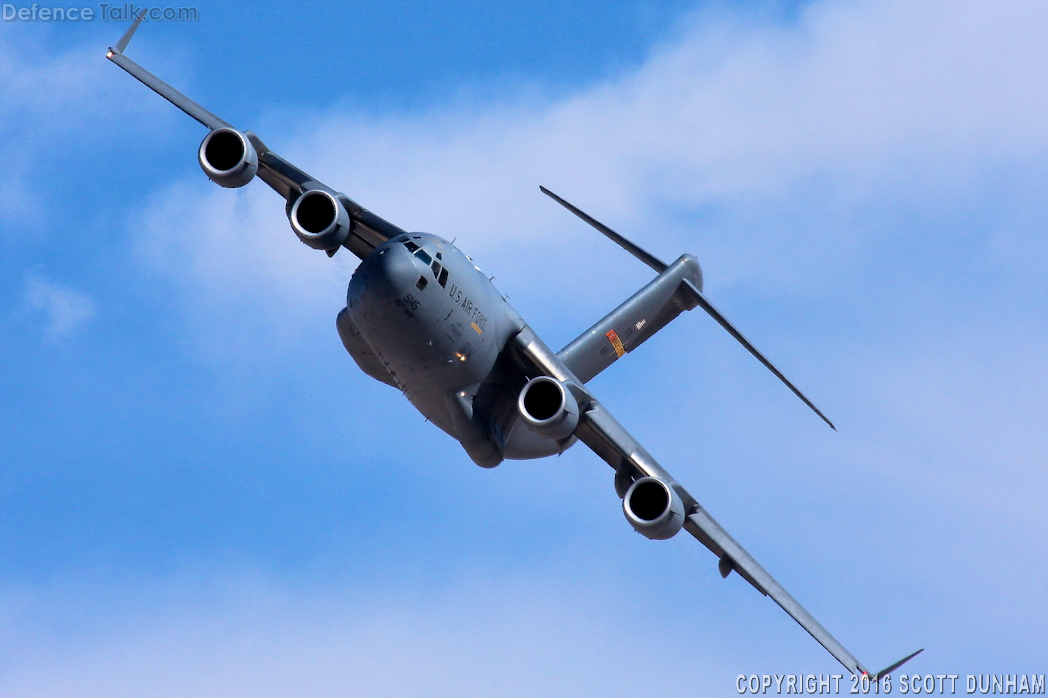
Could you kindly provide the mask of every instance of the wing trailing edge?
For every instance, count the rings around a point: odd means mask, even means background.
[[[734,570],[764,595],[769,596],[852,674],[869,674],[865,667],[835,638],[744,549],[700,506],[696,506],[694,511],[687,518],[684,528],[720,558],[719,569],[723,577]]]
[[[517,357],[535,373],[552,377],[565,383],[576,397],[582,410],[575,436],[616,471],[616,484],[635,481],[642,477],[656,478],[673,488],[683,504],[686,514],[683,527],[718,558],[718,570],[726,578],[733,570],[762,594],[771,598],[852,674],[870,677],[869,671],[790,594],[731,536],[720,526],[687,490],[674,479],[621,424],[602,406],[558,355],[553,353],[530,327],[525,326],[513,341]],[[918,654],[920,650],[871,676],[876,681],[893,671]]]
[[[251,131],[240,131],[257,153],[257,177],[287,201],[289,215],[293,203],[306,192],[312,190],[321,190],[330,194],[344,207],[352,221],[350,233],[343,244],[361,259],[385,241],[406,231],[364,208],[344,194],[331,188],[300,169],[271,150]],[[237,130],[230,124],[185,95],[126,56],[123,52],[141,24],[145,14],[144,9],[116,44],[107,51],[106,57],[125,71],[211,131],[222,128]],[[331,257],[338,248],[325,250]]]

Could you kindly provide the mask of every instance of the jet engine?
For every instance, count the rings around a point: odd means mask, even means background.
[[[651,540],[662,540],[671,538],[681,529],[684,522],[684,506],[678,495],[671,486],[661,480],[650,477],[642,477],[632,484],[623,498],[623,511],[628,521],[635,530]]]
[[[207,177],[224,188],[236,188],[244,186],[254,178],[258,167],[257,153],[248,139],[241,133],[233,129],[223,127],[212,130],[204,139],[198,151],[198,160]]]
[[[570,437],[574,432],[578,424],[580,411],[576,399],[563,383],[549,377],[541,376],[532,379],[523,387],[518,399],[518,411],[523,419],[533,431],[541,436],[559,441]]]
[[[351,220],[347,211],[337,197],[327,191],[319,189],[311,189],[306,191],[289,206],[287,213],[292,228],[301,241],[312,248],[331,252],[338,249],[346,239],[351,229]]]

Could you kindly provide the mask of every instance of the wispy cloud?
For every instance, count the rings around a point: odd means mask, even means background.
[[[144,597],[132,589],[123,611],[109,617],[105,627],[80,628],[76,643],[43,628],[76,625],[81,612],[70,597],[39,616],[40,609],[8,609],[4,635],[17,634],[24,641],[6,648],[5,670],[1,682],[5,695],[29,698],[60,695],[69,698],[104,696],[333,696],[603,696],[658,692],[722,693],[731,684],[711,677],[705,662],[688,651],[686,643],[664,641],[638,608],[626,608],[615,618],[602,609],[625,601],[613,584],[594,590],[535,569],[524,579],[482,576],[445,589],[397,588],[395,597],[377,587],[340,588],[308,593],[250,575],[192,588],[168,583]],[[8,596],[24,601],[15,589],[7,589]],[[60,590],[52,590],[52,605]],[[72,615],[58,618],[60,609]]]
[[[542,182],[643,239],[669,238],[655,244],[665,256],[693,248],[695,215],[704,211],[720,214],[719,226],[703,242],[714,273],[723,279],[762,279],[796,284],[800,277],[783,270],[824,268],[860,263],[855,256],[869,240],[892,240],[898,232],[852,224],[872,207],[911,207],[918,196],[949,206],[965,200],[995,172],[1036,167],[1048,149],[1048,104],[1033,97],[1048,90],[1046,73],[1030,68],[1048,62],[1048,49],[1040,39],[1048,29],[1048,15],[1037,5],[920,4],[811,4],[794,25],[740,25],[730,16],[699,14],[684,39],[657,52],[641,69],[567,99],[486,105],[435,106],[430,113],[375,120],[334,112],[312,119],[291,143],[269,144],[307,170],[404,226],[464,239],[481,260],[495,258],[500,247],[588,234],[535,191]],[[295,257],[273,251],[245,272],[234,255],[211,259],[209,223],[229,207],[230,193],[206,194],[201,182],[148,212],[151,238],[163,226],[200,260],[200,273],[219,277],[232,269],[246,290],[254,278],[274,278]],[[247,220],[285,225],[271,198],[251,194],[246,197]],[[176,227],[156,218],[188,198],[199,214]],[[293,245],[293,238],[268,236],[249,245]],[[524,275],[499,256],[500,275]],[[799,201],[815,188],[822,200]]]
[[[116,80],[113,66],[103,59],[103,45],[94,43],[65,46],[55,51],[46,32],[44,41],[31,39],[41,33],[19,33],[24,28],[8,26],[0,37],[0,91],[5,96],[0,102],[0,151],[4,159],[4,167],[0,169],[0,222],[5,236],[14,234],[44,236],[54,224],[54,206],[47,198],[52,195],[61,168],[70,166],[65,160],[102,141],[109,147],[118,147],[129,132],[137,135],[161,118],[170,118],[161,105],[132,98],[136,88],[130,81]],[[123,134],[114,133],[110,123],[112,114],[118,111],[132,116]],[[77,162],[76,167],[99,167],[89,160]]]
[[[597,381],[602,400],[833,631],[874,645],[890,632],[933,638],[961,672],[1003,656],[1032,657],[1043,636],[1044,596],[1027,589],[1048,573],[1044,547],[1044,381],[1048,206],[1045,202],[1048,107],[1048,11],[1040,4],[815,2],[784,24],[705,9],[639,68],[572,95],[442,104],[417,112],[371,116],[334,109],[311,116],[282,143],[256,128],[269,145],[307,171],[404,227],[458,239],[551,343],[571,338],[651,276],[536,191],[544,183],[659,255],[699,254],[713,299],[843,427],[834,438],[741,350],[702,319],[687,317]],[[114,632],[33,634],[55,594],[28,595],[25,618],[7,636],[27,639],[17,670],[4,678],[15,694],[126,694],[345,694],[499,694],[652,692],[628,681],[662,676],[662,656],[645,655],[639,674],[615,667],[639,660],[637,647],[688,647],[665,692],[727,693],[730,682],[696,690],[679,667],[699,656],[724,663],[731,641],[747,643],[746,657],[759,654],[781,613],[736,579],[711,589],[715,603],[680,582],[716,575],[705,549],[695,547],[696,564],[659,580],[661,553],[603,575],[592,566],[549,573],[597,589],[619,576],[636,586],[621,598],[505,580],[510,592],[483,593],[468,585],[451,599],[362,588],[375,610],[344,601],[346,594],[232,588],[230,604],[211,610],[175,600],[160,619],[143,610]],[[126,219],[133,267],[173,296],[186,334],[205,352],[269,353],[276,341],[311,343],[319,335],[294,329],[320,322],[337,350],[332,324],[355,260],[343,252],[331,260],[300,245],[288,228],[279,198],[257,181],[236,193],[216,188],[196,172],[193,179],[160,182],[145,203],[130,203]],[[37,275],[26,281],[25,296],[56,337],[83,327],[95,311],[90,297]],[[496,474],[517,499],[561,501],[590,476],[583,451],[564,456],[577,470],[555,476],[560,490],[514,476],[513,464]],[[694,613],[694,625],[618,615],[635,597],[689,596],[666,615]],[[288,497],[288,481],[234,464],[226,472],[232,491]],[[375,404],[369,392],[354,403],[318,388],[308,413],[336,415],[348,425]],[[585,501],[585,514],[626,531],[606,478],[607,505]],[[793,625],[777,653],[820,651]],[[972,617],[1003,625],[993,647],[970,632]],[[208,525],[207,512],[176,510],[172,530]],[[349,440],[331,445],[331,464],[360,455]],[[412,472],[412,497],[447,499],[425,483]],[[317,533],[293,521],[279,543]],[[633,628],[651,621],[650,642],[630,643]],[[854,610],[880,594],[883,616]],[[417,457],[381,441],[395,459]],[[565,540],[580,540],[561,517]],[[390,512],[411,498],[388,498]]]
[[[645,280],[644,272],[535,191],[543,182],[665,258],[687,250],[700,254],[712,295],[719,300],[731,284],[744,296],[734,305],[768,320],[751,306],[768,304],[780,317],[765,322],[782,345],[831,367],[819,380],[842,390],[846,405],[890,389],[864,447],[888,460],[888,427],[900,414],[910,449],[924,444],[934,477],[956,478],[955,491],[977,501],[978,483],[992,477],[996,439],[1011,440],[1011,476],[996,478],[1008,497],[1020,496],[1021,483],[1045,448],[1042,439],[1007,428],[1043,416],[1044,402],[1028,396],[1010,402],[1003,387],[1040,379],[1030,365],[1043,341],[1033,309],[1046,307],[1047,267],[1029,262],[1048,253],[1041,230],[1048,221],[1048,205],[1037,193],[1048,151],[1048,102],[1033,96],[1048,93],[1048,50],[1048,10],[1037,5],[812,3],[791,23],[743,21],[719,10],[698,12],[678,41],[660,47],[641,68],[567,98],[545,100],[530,93],[518,102],[439,105],[422,114],[364,117],[337,111],[313,116],[288,144],[268,143],[311,173],[403,226],[458,238],[532,322],[566,341]],[[229,329],[230,310],[249,300],[253,312],[236,316],[240,334],[334,311],[322,298],[338,295],[355,259],[341,259],[335,266],[295,242],[273,195],[258,183],[236,193],[213,189],[202,178],[162,191],[138,219],[139,258],[176,281],[198,326]],[[753,396],[725,387],[724,407],[750,413]],[[949,469],[956,441],[967,443],[968,465]],[[983,361],[1002,346],[1011,346],[1010,361]],[[834,316],[837,327],[821,326],[812,308]],[[993,427],[994,438],[972,439],[980,424]],[[875,417],[857,407],[855,423]],[[958,392],[959,382],[988,389]],[[846,366],[840,357],[853,357],[864,367]],[[759,342],[774,358],[783,351]]]
[[[44,316],[46,336],[52,340],[68,337],[89,322],[96,314],[95,302],[87,294],[49,280],[34,272],[26,278],[24,292],[27,305]]]

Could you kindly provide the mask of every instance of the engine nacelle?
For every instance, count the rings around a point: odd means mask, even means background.
[[[579,409],[576,399],[563,383],[549,377],[541,376],[532,379],[523,388],[518,399],[518,410],[522,418],[532,430],[541,436],[559,441],[568,438],[574,433],[579,421]]]
[[[258,167],[258,159],[256,151],[245,135],[233,129],[224,127],[212,130],[204,139],[198,151],[198,160],[207,177],[224,188],[236,188],[244,186],[254,178]]]
[[[679,496],[667,483],[653,477],[643,477],[634,482],[623,497],[623,511],[628,521],[635,530],[651,540],[662,540],[670,538],[679,532],[684,522],[684,508]]]
[[[332,193],[319,189],[311,189],[306,191],[293,202],[288,211],[288,217],[292,228],[302,242],[315,249],[329,251],[338,249],[349,235],[352,223],[348,213],[342,203]]]

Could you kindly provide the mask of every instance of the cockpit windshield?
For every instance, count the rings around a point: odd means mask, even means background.
[[[403,245],[421,261],[430,267],[434,277],[442,287],[446,286],[448,275],[448,271],[437,260],[442,260],[442,253],[436,252],[436,261],[428,253],[412,240],[404,238],[398,238],[396,241],[402,242]]]

